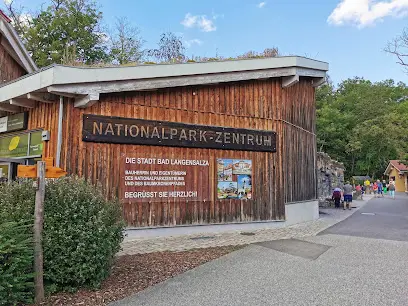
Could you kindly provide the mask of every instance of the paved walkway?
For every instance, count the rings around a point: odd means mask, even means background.
[[[399,199],[401,203],[387,199],[376,199],[368,203],[360,212],[372,212],[373,214],[357,214],[330,229],[330,234],[305,237],[298,239],[268,241],[248,246],[149,288],[133,296],[111,304],[111,306],[146,306],[150,305],[161,306],[195,306],[206,305],[210,306],[247,305],[312,306],[361,306],[382,305],[407,306],[408,302],[408,242],[402,241],[366,238],[366,224],[361,226],[362,237],[343,235],[344,224],[353,227],[353,233],[357,234],[357,230],[362,218],[381,218],[385,220],[391,216],[372,215],[381,210],[394,210],[397,204],[407,215],[408,211],[408,197]],[[325,217],[319,222],[333,222],[344,211],[338,211],[330,221]],[[382,225],[378,228],[375,222],[370,225],[376,233]],[[393,239],[400,239],[397,234]]]
[[[244,245],[258,242],[282,239],[287,239],[295,237],[304,237],[313,236],[325,229],[345,219],[367,203],[373,196],[367,195],[364,201],[355,201],[354,203],[357,207],[350,211],[345,211],[341,209],[328,208],[320,209],[322,213],[319,220],[281,228],[271,228],[244,232],[250,235],[242,235],[241,231],[226,232],[211,234],[199,234],[169,237],[125,239],[122,245],[123,250],[117,256],[126,255],[165,251],[180,251],[192,249],[232,245]]]

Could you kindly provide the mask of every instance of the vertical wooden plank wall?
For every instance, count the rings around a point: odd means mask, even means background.
[[[26,72],[8,53],[4,46],[0,44],[0,84],[9,81],[16,79],[26,74]],[[2,36],[0,33],[0,43],[2,39]]]
[[[148,92],[130,92],[101,95],[101,101],[86,109],[73,108],[73,101],[65,99],[61,166],[70,173],[84,177],[93,183],[100,183],[108,196],[118,196],[121,176],[121,153],[128,155],[146,153],[153,155],[158,151],[162,151],[160,147],[129,145],[87,143],[82,141],[82,115],[87,113],[110,116],[131,117],[152,120],[162,120],[198,124],[277,131],[278,152],[274,153],[165,147],[165,153],[173,157],[210,157],[213,165],[210,171],[213,200],[206,202],[187,202],[179,200],[157,203],[140,203],[132,204],[124,203],[124,216],[129,225],[138,227],[151,226],[170,226],[186,224],[200,224],[242,222],[268,220],[283,220],[285,216],[285,203],[297,201],[316,199],[315,160],[316,151],[314,90],[309,79],[302,79],[299,83],[283,90],[279,78],[259,81],[246,81],[209,86],[174,88]],[[236,200],[216,200],[215,158],[244,158],[253,160],[253,200],[244,201]],[[29,110],[29,129],[42,128],[50,130],[51,139],[45,150],[45,156],[55,156],[56,152],[58,117],[58,103],[52,104],[39,103],[36,108]]]

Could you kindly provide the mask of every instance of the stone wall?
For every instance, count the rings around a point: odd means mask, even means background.
[[[344,183],[344,173],[345,169],[343,164],[330,158],[330,156],[323,152],[317,152],[317,168],[318,190],[318,199],[322,200],[332,195],[332,190],[336,187],[343,187]]]

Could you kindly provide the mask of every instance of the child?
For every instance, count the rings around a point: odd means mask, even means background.
[[[376,181],[373,185],[373,190],[375,198],[376,197],[378,196],[378,186]]]
[[[388,186],[385,180],[383,180],[383,191],[384,195],[386,195],[388,190]]]

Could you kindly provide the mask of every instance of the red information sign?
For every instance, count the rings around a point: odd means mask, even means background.
[[[178,200],[183,201],[197,201],[210,200],[210,186],[209,179],[210,159],[191,159],[187,157],[171,158],[167,157],[147,156],[123,156],[122,159],[123,170],[121,184],[121,198],[125,203],[142,202],[162,202]]]

